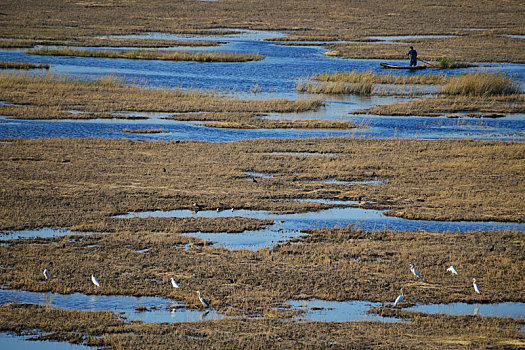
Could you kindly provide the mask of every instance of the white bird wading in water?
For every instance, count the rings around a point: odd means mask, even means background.
[[[403,293],[403,288],[400,289],[401,293],[396,299],[394,303],[394,307],[398,305],[403,299],[404,294]]]
[[[207,307],[208,309],[209,305],[208,301],[201,296],[200,291],[197,291],[198,296],[201,303],[206,309]]]

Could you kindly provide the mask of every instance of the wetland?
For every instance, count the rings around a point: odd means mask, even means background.
[[[278,5],[263,1],[137,1],[132,7],[117,1],[47,2],[45,11],[31,1],[0,4],[0,60],[6,64],[0,75],[0,334],[0,345],[15,348],[73,346],[80,348],[217,348],[524,348],[524,323],[525,141],[523,8],[517,0],[494,4],[459,1],[452,5],[402,0],[358,2],[284,1]],[[424,72],[384,71],[378,63],[386,61],[403,66],[407,46],[415,45],[422,60],[431,61]],[[403,300],[393,304],[403,287]],[[412,263],[422,277],[409,271]],[[447,272],[452,264],[459,274]],[[407,27],[407,15],[415,21]]]

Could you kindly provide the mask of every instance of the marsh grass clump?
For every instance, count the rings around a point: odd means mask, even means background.
[[[23,70],[38,69],[49,69],[49,64],[36,64],[28,62],[15,62],[1,61],[0,64],[0,69],[19,69]]]
[[[507,73],[493,73],[476,72],[455,76],[449,77],[444,88],[444,93],[452,95],[477,96],[495,96],[514,95],[520,93],[520,83]]]
[[[34,47],[35,43],[33,41],[29,40],[1,40],[0,38],[0,48],[30,48]]]
[[[443,69],[458,68],[465,68],[476,67],[477,65],[469,63],[463,62],[458,61],[454,59],[442,58],[438,63],[438,67]]]
[[[366,72],[360,72],[354,70],[350,72],[320,73],[314,75],[309,79],[325,82],[340,82],[360,84],[397,84],[401,85],[406,84],[443,84],[446,78],[442,75],[436,74],[424,74],[404,75],[382,74],[376,74],[370,71]]]
[[[341,82],[333,82],[319,83],[315,84],[299,80],[297,84],[297,92],[305,92],[315,94],[347,94],[364,95],[368,95],[372,94],[373,84],[367,81],[349,84]]]
[[[415,115],[428,116],[438,116],[449,113],[461,113],[483,115],[487,116],[497,114],[501,115],[513,113],[525,113],[525,96],[521,95],[499,96],[490,96],[490,98],[475,96],[466,96],[461,95],[457,96],[432,97],[415,100],[407,102],[396,102],[384,105],[375,106],[366,110],[368,112],[377,115],[382,115],[411,116]]]
[[[186,61],[205,62],[239,62],[256,61],[264,59],[264,56],[256,54],[246,54],[223,52],[201,52],[179,51],[140,50],[128,51],[104,50],[86,50],[66,48],[43,48],[39,49],[27,50],[27,54],[53,56],[66,56],[77,57],[123,59],[152,60]]]
[[[93,79],[85,79],[81,77],[50,74],[41,75],[13,73],[2,73],[0,77],[0,88],[2,92],[2,99],[8,104],[0,106],[0,112],[11,117],[22,119],[73,119],[114,118],[128,118],[121,112],[157,112],[180,113],[227,114],[237,113],[239,115],[267,113],[279,113],[300,112],[317,109],[321,104],[319,99],[298,100],[292,101],[284,99],[248,100],[223,97],[214,91],[183,89],[167,89],[150,87],[147,83],[128,82],[122,78],[111,75],[103,75]]]
[[[133,129],[125,128],[121,130],[121,131],[125,133],[142,134],[158,134],[166,132],[165,130],[161,129],[156,129],[152,128],[148,129]]]

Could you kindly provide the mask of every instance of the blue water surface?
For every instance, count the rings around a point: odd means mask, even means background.
[[[296,91],[297,80],[307,78],[316,73],[357,70],[363,72],[386,73],[379,67],[380,60],[362,60],[344,59],[323,55],[327,50],[321,46],[288,46],[264,40],[270,38],[281,38],[287,34],[276,32],[242,31],[238,34],[223,36],[196,36],[149,33],[130,37],[143,38],[185,40],[218,40],[228,42],[218,47],[173,47],[172,50],[217,51],[260,54],[266,57],[261,61],[237,63],[205,63],[68,57],[37,56],[28,54],[22,49],[0,49],[0,61],[24,61],[50,64],[49,73],[64,74],[92,79],[108,73],[123,78],[132,83],[144,84],[149,87],[207,89],[213,89],[230,96],[253,99],[270,98],[322,98],[325,106],[314,112],[270,115],[275,119],[309,119],[344,120],[368,126],[364,129],[347,131],[319,130],[240,130],[207,128],[195,123],[168,122],[153,118],[146,121],[14,121],[1,119],[5,123],[0,123],[0,138],[87,137],[122,138],[137,140],[168,140],[177,139],[222,142],[260,138],[296,138],[328,136],[352,136],[359,135],[378,138],[406,138],[439,139],[462,138],[520,141],[525,140],[525,115],[510,115],[500,119],[489,119],[461,118],[462,122],[442,116],[438,118],[420,117],[379,117],[370,115],[354,116],[353,111],[406,98],[363,97],[349,96],[341,97],[301,94]],[[491,72],[503,72],[512,74],[517,81],[525,82],[525,65],[515,64],[481,64],[478,68],[447,70],[428,69],[423,72],[415,72],[388,70],[388,74],[460,74],[477,70]],[[121,132],[125,129],[163,128],[166,132],[161,134],[131,134]],[[406,64],[406,60],[401,58],[390,63]],[[28,74],[46,74],[38,69]],[[257,86],[257,94],[250,93]]]

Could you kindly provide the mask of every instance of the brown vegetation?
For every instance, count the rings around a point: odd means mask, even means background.
[[[341,130],[357,128],[360,126],[349,122],[341,121],[311,120],[274,120],[265,118],[257,114],[247,113],[184,113],[173,115],[167,119],[182,121],[202,121],[206,127],[219,128],[252,129],[337,129]]]
[[[394,348],[415,349],[476,349],[486,347],[520,348],[524,346],[523,339],[515,329],[520,326],[519,322],[507,319],[462,317],[432,316],[410,313],[404,313],[410,323],[385,324],[377,322],[315,323],[304,323],[282,322],[274,319],[254,320],[237,319],[209,322],[158,324],[126,323],[107,312],[81,312],[61,310],[31,305],[12,304],[0,306],[0,330],[18,332],[40,330],[47,334],[36,335],[38,339],[59,340],[99,347],[115,349],[127,348],[142,349],[182,347],[188,349],[207,348],[224,349],[239,348],[262,349],[280,349],[299,348],[320,349],[333,348],[337,349],[364,348],[390,349]]]
[[[122,132],[128,133],[143,134],[159,134],[165,132],[163,129],[152,129],[154,128],[146,129],[133,129],[126,128],[122,129]]]
[[[139,50],[130,51],[114,50],[86,50],[66,48],[58,48],[54,49],[46,48],[28,50],[28,54],[51,56],[65,56],[80,57],[99,58],[149,60],[189,61],[202,62],[241,62],[256,61],[264,59],[264,56],[255,54],[249,54],[222,52],[202,52],[180,51]]]
[[[521,91],[520,87],[521,83],[517,81],[507,74],[489,74],[481,72],[474,72],[476,73],[463,74],[465,75],[452,76],[448,78],[443,93],[451,95],[474,96],[498,96],[519,95]]]
[[[360,196],[376,208],[396,210],[394,215],[413,219],[522,221],[525,216],[522,198],[525,150],[521,143],[452,141],[366,140],[345,138],[295,140],[259,140],[230,143],[173,142],[134,142],[123,140],[89,140],[81,139],[15,140],[11,143],[1,144],[0,172],[1,176],[0,229],[15,229],[49,226],[67,227],[85,222],[97,222],[108,216],[131,211],[189,208],[194,201],[209,209],[239,207],[293,212],[323,206],[281,200],[299,198],[356,199]],[[345,181],[370,180],[376,177],[385,183],[380,186],[366,185],[348,186],[321,182],[326,178]],[[279,175],[253,183],[244,175],[247,171]],[[273,152],[305,152],[319,154],[311,157],[287,155],[267,155]],[[336,154],[335,159],[322,154]]]
[[[407,102],[397,102],[385,105],[375,106],[363,112],[368,112],[376,115],[417,116],[439,116],[445,114],[455,114],[460,113],[478,115],[482,115],[518,113],[525,113],[525,96],[516,95],[508,97],[482,97],[470,96],[448,97],[436,97],[419,99]]]
[[[192,47],[201,46],[217,46],[225,43],[226,42],[198,40],[168,40],[146,39],[130,39],[102,37],[98,38],[88,37],[76,37],[69,40],[0,40],[0,48],[32,48],[36,46],[51,46],[96,47],[123,47],[146,48],[161,48],[183,46],[188,46]]]
[[[382,74],[376,74],[370,71],[366,72],[353,71],[347,72],[323,73],[313,75],[310,79],[312,80],[324,82],[335,82],[354,83],[385,84],[408,85],[423,84],[432,85],[445,83],[447,79],[446,76],[438,74],[424,74],[404,75]]]
[[[439,61],[444,57],[449,57],[454,60],[470,62],[502,62],[525,63],[525,57],[523,53],[523,39],[509,37],[488,31],[480,33],[475,32],[469,33],[459,33],[457,37],[437,38],[415,38],[391,43],[373,42],[340,43],[326,45],[331,50],[329,55],[357,59],[387,59],[398,60],[407,59],[406,53],[410,44],[417,49],[419,59],[427,61]],[[457,34],[449,31],[448,34]]]
[[[71,2],[52,1],[46,3],[46,11],[33,11],[41,5],[35,0],[20,2],[12,0],[3,2],[0,8],[0,36],[7,38],[51,40],[69,40],[74,37],[90,37],[147,32],[188,33],[204,33],[214,28],[242,28],[264,30],[289,30],[300,40],[343,40],[347,41],[362,40],[359,44],[334,44],[341,55],[348,57],[371,58],[389,58],[397,48],[397,58],[404,57],[408,44],[389,45],[365,42],[371,35],[413,35],[440,34],[459,35],[451,38],[414,39],[409,42],[415,45],[420,53],[420,57],[427,60],[438,60],[445,57],[467,61],[478,61],[525,62],[523,39],[506,37],[501,34],[524,34],[525,30],[522,19],[525,15],[521,0],[513,0],[500,3],[461,0],[448,5],[430,1],[399,0],[386,2],[379,0],[363,2],[357,1],[285,0],[277,6],[271,1],[242,0],[208,2],[204,1],[169,1],[163,0],[137,1],[132,4],[114,3],[102,4],[94,0]],[[479,32],[470,29],[485,29]],[[411,25],[406,25],[409,17]]]
[[[157,89],[132,85],[126,85],[124,81],[111,76],[104,76],[92,81],[53,75],[34,76],[18,74],[5,74],[0,74],[0,100],[8,104],[0,106],[0,112],[4,115],[22,119],[103,118],[130,118],[116,112],[165,112],[176,113],[199,112],[258,113],[281,112],[279,113],[313,110],[320,106],[320,100],[306,100],[290,101],[283,99],[257,100],[253,101],[236,99],[228,99],[218,96],[212,92],[204,92],[192,90],[170,89]]]
[[[25,70],[34,69],[49,69],[49,65],[40,63],[41,64],[36,64],[28,62],[13,62],[1,61],[0,64],[0,69],[21,69]]]
[[[452,302],[487,303],[512,301],[524,302],[525,298],[524,255],[522,232],[457,233],[399,232],[384,231],[370,232],[355,230],[350,227],[306,231],[309,235],[296,240],[294,244],[284,243],[254,252],[246,250],[231,251],[211,246],[194,238],[174,232],[183,228],[174,219],[118,219],[122,222],[115,233],[84,236],[72,235],[54,238],[5,241],[6,245],[0,246],[3,267],[0,271],[0,283],[8,288],[42,292],[99,294],[110,295],[159,296],[183,301],[187,307],[197,309],[201,307],[194,291],[201,290],[213,307],[221,312],[233,315],[271,316],[273,308],[284,306],[288,299],[363,300],[392,304],[402,286],[405,292],[403,307],[419,303],[448,303]],[[414,264],[423,277],[419,280],[410,272],[409,263]],[[449,275],[445,269],[452,264],[458,269],[459,276]],[[90,274],[96,275],[102,288],[95,288],[90,281]],[[180,286],[175,292],[169,281],[174,276]],[[472,286],[474,276],[482,293],[476,294]],[[48,268],[52,278],[46,281],[42,275],[44,268]],[[214,220],[200,220],[205,224]],[[162,221],[166,225],[157,229]],[[152,231],[147,226],[154,223]]]

